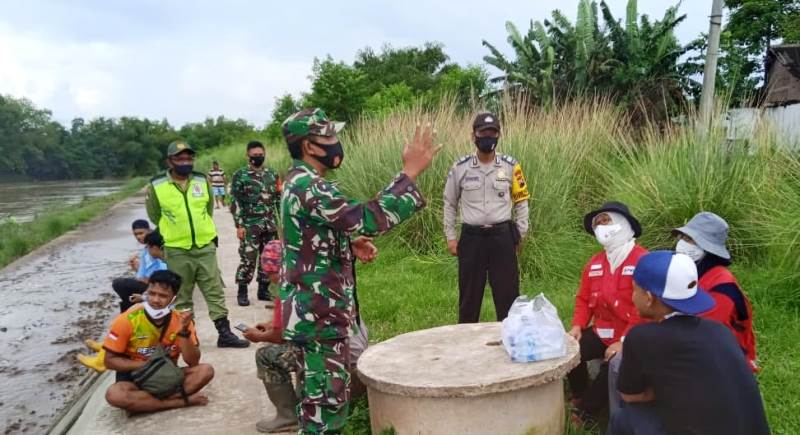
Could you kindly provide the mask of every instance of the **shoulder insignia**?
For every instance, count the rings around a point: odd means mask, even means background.
[[[503,154],[500,155],[501,160],[502,160],[511,165],[515,165],[519,162],[516,159],[511,156]]]
[[[460,158],[457,160],[455,165],[457,166],[465,163],[469,161],[472,157],[472,155],[470,154]]]

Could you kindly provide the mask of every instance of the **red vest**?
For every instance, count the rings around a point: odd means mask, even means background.
[[[614,273],[610,273],[610,266],[605,251],[597,254],[592,257],[584,269],[579,290],[576,299],[575,310],[572,324],[585,328],[593,318],[593,329],[605,344],[609,345],[618,341],[634,326],[643,322],[638,313],[632,301],[633,281],[633,273],[640,258],[645,255],[648,251],[637,244],[622,264],[618,266]]]
[[[716,266],[707,271],[699,280],[699,286],[708,292],[714,298],[716,305],[713,309],[700,315],[701,317],[718,321],[727,326],[734,335],[745,354],[747,360],[753,371],[757,371],[755,344],[755,338],[753,330],[753,317],[752,308],[749,300],[741,290],[733,274],[723,266]],[[725,294],[713,291],[713,288],[722,284],[735,284],[739,290],[746,305],[747,313],[747,320],[738,320],[737,310],[733,300]]]

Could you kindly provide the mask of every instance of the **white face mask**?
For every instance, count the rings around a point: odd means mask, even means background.
[[[155,309],[146,300],[142,303],[147,313],[152,319],[157,320],[161,319],[165,317],[171,313],[172,309],[171,304],[166,307],[162,309]]]
[[[677,242],[675,250],[678,253],[683,254],[688,256],[696,263],[700,261],[705,257],[706,253],[703,249],[696,245],[681,239]]]
[[[599,225],[595,227],[594,232],[597,240],[601,245],[606,246],[614,240],[614,236],[622,230],[622,227],[618,224],[614,224],[610,225]]]

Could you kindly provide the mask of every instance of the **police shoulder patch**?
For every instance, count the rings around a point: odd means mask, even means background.
[[[516,159],[511,156],[505,154],[501,154],[500,157],[500,159],[511,165],[515,165],[519,162]]]
[[[456,166],[463,164],[469,161],[473,156],[470,154],[468,155],[466,155],[460,158],[456,161]]]

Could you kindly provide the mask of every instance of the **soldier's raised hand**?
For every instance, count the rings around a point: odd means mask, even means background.
[[[412,140],[406,143],[402,154],[403,162],[403,173],[413,180],[420,174],[425,171],[432,161],[435,156],[442,148],[442,144],[434,145],[436,133],[431,124],[427,123],[423,126],[418,124],[415,129],[414,135]]]

